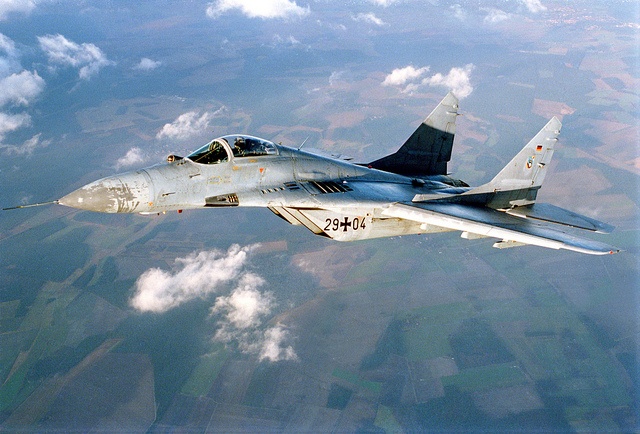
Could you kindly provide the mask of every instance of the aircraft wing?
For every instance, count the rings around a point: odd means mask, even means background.
[[[616,253],[620,250],[606,244],[588,239],[577,237],[552,227],[549,224],[507,214],[490,208],[451,203],[397,203],[386,209],[383,214],[387,216],[405,219],[436,226],[462,231],[463,238],[472,238],[491,237],[503,240],[493,244],[498,248],[506,248],[526,244],[555,249],[565,249],[588,254],[600,255]]]

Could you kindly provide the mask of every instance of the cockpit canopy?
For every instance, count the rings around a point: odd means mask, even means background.
[[[247,157],[256,157],[277,154],[277,149],[274,143],[260,138],[246,135],[227,135],[215,139],[187,156],[192,162],[203,164],[215,164],[228,161],[232,154],[234,158]]]

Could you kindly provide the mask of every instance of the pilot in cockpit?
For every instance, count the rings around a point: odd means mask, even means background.
[[[238,156],[239,157],[244,156],[245,150],[245,145],[246,147],[245,141],[243,137],[237,137],[234,142],[234,147],[233,152],[234,156]]]

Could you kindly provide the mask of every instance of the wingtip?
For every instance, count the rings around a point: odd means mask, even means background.
[[[587,249],[590,251],[586,251],[583,253],[588,253],[594,255],[612,255],[620,253],[624,251],[624,250],[618,248],[613,246],[607,245],[602,245],[603,248],[597,249],[599,248]]]

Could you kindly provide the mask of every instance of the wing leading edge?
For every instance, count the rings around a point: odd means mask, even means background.
[[[594,255],[601,255],[617,253],[618,249],[603,243],[574,236],[561,231],[543,223],[510,215],[490,208],[451,203],[399,203],[391,206],[382,213],[386,216],[400,218],[461,231],[464,238],[474,238],[489,237],[501,239],[493,247],[502,248],[528,244],[554,249],[564,249]]]

